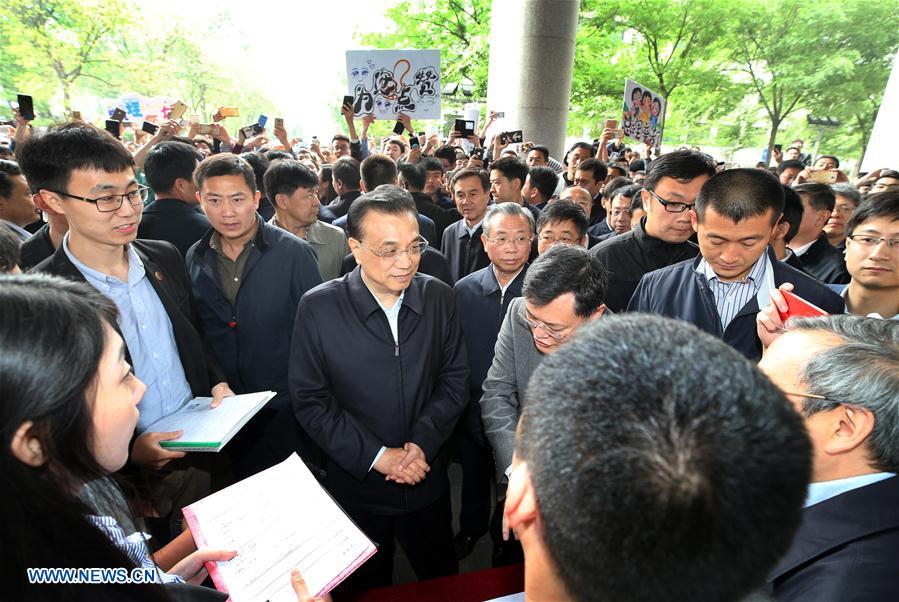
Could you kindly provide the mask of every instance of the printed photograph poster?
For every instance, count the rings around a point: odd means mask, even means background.
[[[411,50],[355,50],[346,52],[348,94],[354,97],[354,112],[356,116],[373,113],[377,119],[394,119],[398,113],[402,112],[414,119],[441,119],[441,95],[440,50]]]
[[[623,109],[621,125],[625,135],[631,138],[657,147],[661,144],[666,106],[666,99],[654,91],[628,78],[625,87]]]

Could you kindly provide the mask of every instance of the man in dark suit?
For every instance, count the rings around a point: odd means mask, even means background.
[[[233,394],[220,367],[197,333],[183,260],[175,248],[165,241],[135,241],[136,235],[148,189],[137,184],[132,155],[110,135],[86,124],[72,123],[30,139],[20,147],[21,164],[42,202],[67,218],[69,229],[56,253],[33,269],[88,283],[115,301],[120,313],[119,324],[135,374],[147,384],[147,391],[138,407],[141,414],[130,457],[131,463],[156,471],[186,454],[161,448],[159,442],[178,438],[179,433],[148,432],[147,426],[178,409],[186,401],[195,396],[212,395],[215,406],[226,396]],[[182,496],[153,499],[162,517],[193,501]],[[205,493],[196,488],[193,494],[209,494]]]
[[[480,170],[465,169],[458,172],[453,177],[452,186],[455,203],[462,218],[445,229],[440,247],[450,266],[451,273],[455,282],[473,272],[486,267],[490,263],[483,246],[481,238],[482,230],[482,223],[489,201],[488,193],[490,186],[488,173]]]
[[[699,257],[645,274],[641,280],[628,306],[628,311],[650,312],[686,320],[731,344],[752,361],[761,358],[761,344],[756,334],[755,317],[760,307],[767,306],[770,292],[785,283],[792,283],[796,294],[830,313],[843,313],[843,300],[819,282],[779,261],[769,247],[773,227],[783,212],[784,195],[782,186],[773,174],[755,169],[733,169],[716,174],[703,185],[696,199],[696,210],[690,214],[700,248]]]
[[[297,421],[325,453],[325,486],[367,535],[380,544],[380,551],[347,580],[345,589],[365,589],[391,583],[394,537],[399,540],[420,580],[456,573],[458,564],[453,556],[447,442],[467,403],[468,379],[464,342],[451,288],[438,280],[415,273],[419,258],[426,246],[418,231],[415,206],[405,191],[386,187],[357,198],[349,212],[350,246],[359,266],[346,276],[322,284],[303,295],[294,326],[289,365],[289,388]]]
[[[899,599],[899,454],[894,435],[899,427],[899,322],[854,316],[837,316],[796,319],[785,334],[771,333],[761,325],[769,311],[760,315],[759,333],[768,347],[759,367],[778,385],[802,415],[814,447],[814,464],[802,522],[792,545],[768,577],[766,592],[779,602],[819,601],[824,602],[876,602]]]
[[[427,178],[426,165],[407,163],[402,163],[398,167],[400,173],[399,178],[399,185],[410,192],[420,215],[428,217],[435,223],[435,241],[430,241],[434,247],[439,247],[445,228],[462,218],[455,209],[445,209],[434,202],[431,196],[423,192]],[[427,158],[422,161],[423,164],[434,163],[435,171],[440,170],[439,161],[433,158]]]
[[[790,242],[790,247],[801,262],[806,272],[826,284],[847,284],[850,279],[842,253],[832,245],[823,229],[834,210],[836,198],[829,185],[818,183],[806,183],[795,186],[794,190],[799,194],[803,207],[803,217],[798,231]]]
[[[492,264],[463,278],[454,287],[467,350],[470,371],[469,382],[469,403],[457,429],[457,448],[463,474],[461,497],[460,529],[455,539],[456,557],[460,559],[469,554],[480,537],[487,532],[490,514],[490,485],[493,472],[493,462],[490,445],[485,436],[480,411],[482,384],[493,360],[493,353],[498,333],[507,309],[512,300],[520,296],[535,226],[531,213],[516,203],[500,203],[489,207],[484,219],[482,240]]]
[[[189,248],[209,230],[211,224],[198,205],[197,190],[193,183],[192,174],[202,157],[194,147],[182,142],[168,141],[156,145],[147,155],[144,166],[144,173],[156,199],[153,203],[144,209],[138,230],[138,238],[169,241],[185,258]]]
[[[352,202],[362,194],[360,187],[361,175],[359,162],[350,157],[341,157],[332,165],[332,185],[338,197],[326,207],[338,218],[345,216]]]

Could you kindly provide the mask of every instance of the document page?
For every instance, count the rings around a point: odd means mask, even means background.
[[[183,512],[198,547],[236,550],[238,555],[229,561],[214,563],[209,572],[218,590],[228,592],[234,602],[295,602],[296,596],[290,582],[290,570],[299,569],[312,596],[323,596],[348,576],[376,552],[376,547],[350,519],[322,487],[297,455],[293,454],[283,462],[184,508]]]
[[[226,397],[217,408],[210,409],[211,397],[198,397],[188,402],[177,411],[161,419],[146,428],[148,432],[168,432],[180,430],[185,431],[178,439],[161,442],[161,447],[185,451],[218,451],[271,399],[275,396],[275,392],[267,391]]]

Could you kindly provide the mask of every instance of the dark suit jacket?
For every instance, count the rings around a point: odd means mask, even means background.
[[[23,272],[29,270],[52,255],[55,251],[50,235],[50,224],[45,224],[28,239],[23,242],[20,248],[20,267]]]
[[[168,242],[147,240],[135,240],[132,244],[144,264],[147,277],[160,299],[171,322],[175,341],[185,374],[194,396],[209,396],[212,385],[226,380],[225,374],[217,362],[210,348],[205,345],[195,327],[195,313],[191,302],[190,291],[183,260],[175,247]],[[83,275],[71,262],[61,245],[52,256],[38,265],[31,271],[52,274],[71,280],[86,282]]]
[[[352,202],[362,195],[362,190],[356,190],[354,191],[349,191],[333,200],[327,207],[335,216],[335,219],[346,215]]]
[[[425,250],[422,254],[419,265],[418,273],[428,275],[436,278],[444,282],[448,285],[453,287],[454,281],[450,273],[448,264],[444,256],[437,250],[429,246]],[[356,268],[357,264],[353,255],[349,254],[342,260],[340,276],[343,276],[351,272]]]
[[[603,219],[592,226],[588,230],[589,234],[598,238],[613,231],[609,225],[607,220]]]
[[[405,291],[398,317],[398,342],[394,341],[385,313],[362,280],[359,267],[346,276],[326,282],[306,293],[300,302],[294,327],[289,366],[289,389],[298,422],[327,455],[325,485],[341,504],[379,515],[407,515],[434,503],[448,489],[447,466],[450,453],[445,445],[467,403],[468,377],[466,354],[452,289],[437,279],[417,274]],[[402,447],[406,441],[420,446],[431,469],[427,477],[416,486],[405,486],[387,480],[370,467],[381,447]]]
[[[481,241],[482,228],[478,227],[473,237],[470,237],[466,228],[464,218],[447,227],[442,238],[441,251],[447,260],[453,280],[458,281],[463,277],[491,264]]]
[[[454,209],[446,209],[440,206],[432,200],[430,196],[421,192],[413,192],[411,193],[417,209],[420,214],[429,218],[434,222],[435,230],[435,239],[431,241],[431,245],[438,248],[442,240],[443,233],[446,228],[455,222],[461,219],[461,215]]]
[[[791,547],[769,576],[765,591],[779,602],[882,602],[899,600],[899,477],[893,477],[849,491],[804,509],[802,522]]]
[[[186,257],[188,249],[204,235],[210,228],[210,222],[197,205],[189,205],[179,200],[162,198],[155,201],[144,210],[138,229],[138,239],[164,240],[173,244],[180,252],[182,257]]]
[[[850,276],[846,268],[844,257],[842,252],[830,244],[826,235],[823,232],[807,251],[799,258],[805,271],[815,278],[827,284],[849,284]]]
[[[702,259],[701,255],[693,259],[651,272],[642,277],[626,311],[650,312],[690,322],[699,328],[722,339],[753,361],[761,359],[761,343],[757,337],[756,316],[760,309],[754,295],[723,331],[712,291],[703,276],[694,270]],[[775,287],[787,282],[794,284],[794,293],[831,314],[842,314],[845,306],[842,298],[828,289],[825,285],[779,261],[769,247],[767,252],[772,266]]]

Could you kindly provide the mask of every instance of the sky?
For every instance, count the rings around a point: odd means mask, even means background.
[[[246,64],[250,66],[243,71],[257,74],[256,86],[265,91],[272,102],[280,108],[288,130],[309,139],[313,135],[329,139],[335,128],[334,111],[345,93],[345,50],[363,48],[354,38],[354,34],[383,30],[389,23],[383,16],[386,8],[395,3],[389,0],[218,0],[133,0],[151,18],[159,17],[161,23],[176,17],[188,29],[205,32],[218,15],[225,14],[230,18],[230,25],[196,38],[210,56],[218,57],[221,64]]]

